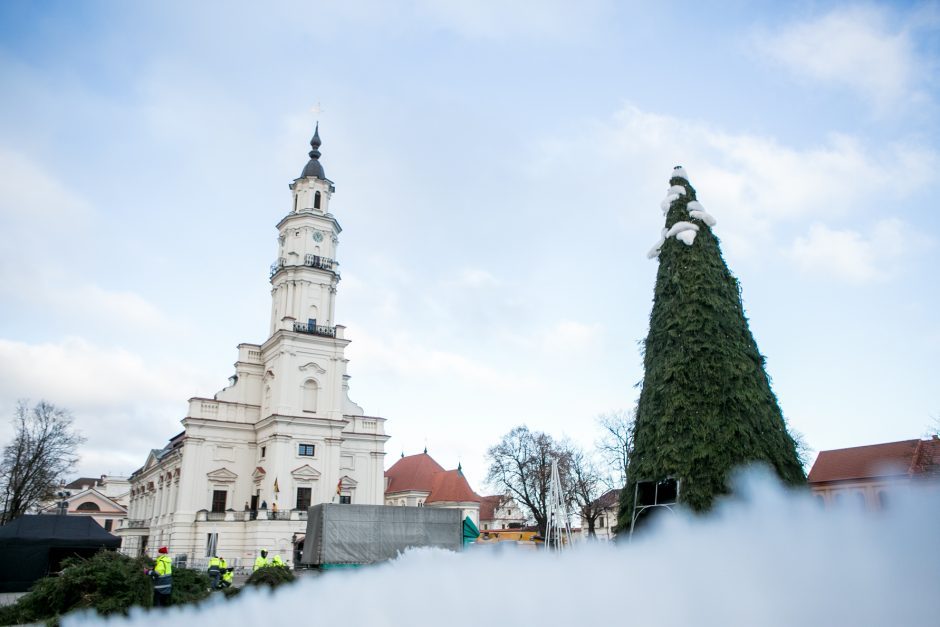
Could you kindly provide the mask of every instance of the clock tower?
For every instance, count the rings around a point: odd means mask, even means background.
[[[321,142],[317,127],[311,142],[310,159],[299,177],[290,186],[292,193],[292,209],[278,224],[278,256],[271,268],[272,298],[271,335],[280,329],[316,335],[333,335],[336,290],[340,277],[336,253],[341,226],[329,210],[331,197],[336,188],[325,176],[323,167],[319,160]]]
[[[154,546],[168,545],[172,554],[187,554],[190,560],[202,559],[210,550],[238,556],[250,563],[260,545],[290,561],[306,527],[307,507],[322,502],[377,504],[384,503],[385,418],[368,415],[348,398],[348,385],[345,328],[335,320],[335,300],[340,277],[337,249],[341,227],[330,208],[335,186],[325,175],[321,160],[318,126],[310,143],[309,159],[298,178],[290,184],[291,196],[288,212],[278,223],[277,257],[270,270],[272,305],[268,339],[261,344],[241,343],[230,385],[209,398],[191,398],[182,431],[163,449],[153,451],[144,466],[131,476],[130,523],[122,533],[128,552],[152,553]]]

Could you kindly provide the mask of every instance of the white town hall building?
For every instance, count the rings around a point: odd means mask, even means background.
[[[231,384],[211,398],[191,398],[182,431],[164,448],[151,451],[143,467],[132,474],[126,524],[119,530],[125,553],[155,555],[158,547],[166,545],[171,556],[198,565],[213,551],[231,562],[250,564],[261,547],[293,564],[294,545],[306,530],[306,507],[320,502],[384,504],[384,419],[365,415],[363,409],[348,399],[344,328],[334,320],[334,305],[340,276],[336,259],[340,225],[329,210],[334,184],[326,178],[320,160],[318,128],[311,142],[310,159],[299,178],[291,183],[292,206],[278,225],[278,258],[271,268],[272,299],[270,337],[262,344],[240,343]]]

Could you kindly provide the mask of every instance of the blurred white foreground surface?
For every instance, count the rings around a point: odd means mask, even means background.
[[[103,619],[91,614],[75,615],[63,621],[65,626],[100,624],[152,626],[155,621],[165,624],[455,627],[604,624],[632,626],[915,626],[938,625],[937,595],[940,591],[940,499],[937,491],[895,493],[886,512],[864,513],[852,508],[823,510],[806,494],[787,494],[762,474],[754,472],[738,484],[735,498],[725,501],[708,517],[671,516],[643,538],[624,545],[586,543],[562,554],[476,548],[457,554],[434,550],[413,550],[395,561],[353,571],[336,571],[306,579],[276,592],[248,591],[228,602],[219,597],[198,607],[174,608],[158,613],[137,611],[128,618]]]

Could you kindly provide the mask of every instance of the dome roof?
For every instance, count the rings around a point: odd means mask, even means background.
[[[325,179],[325,175],[323,167],[319,160],[321,154],[319,150],[321,143],[318,132],[318,122],[317,124],[314,135],[310,142],[312,149],[309,153],[310,159],[302,171],[300,178],[313,177],[321,179]]]

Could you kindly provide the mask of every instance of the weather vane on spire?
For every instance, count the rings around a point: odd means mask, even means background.
[[[324,112],[324,110],[321,106],[319,99],[315,106],[311,107],[310,111],[314,114],[318,122],[320,114]]]

